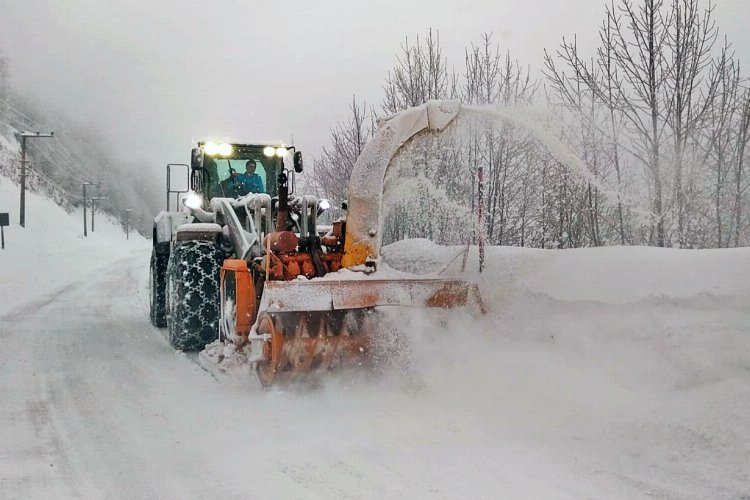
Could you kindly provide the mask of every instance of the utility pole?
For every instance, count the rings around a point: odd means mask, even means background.
[[[94,219],[95,211],[95,202],[101,200],[105,200],[108,198],[105,196],[95,196],[91,198],[91,231],[93,234],[95,227],[94,223],[95,217]]]
[[[133,210],[131,209],[125,209],[125,217],[126,239],[130,240],[129,239],[129,234],[130,216]]]
[[[26,139],[31,138],[38,138],[53,137],[55,132],[43,133],[22,131],[16,135],[21,140],[21,161],[20,204],[20,220],[19,222],[22,227],[25,227],[25,202],[26,180]]]
[[[101,186],[101,182],[90,182],[86,181],[82,183],[83,189],[83,231],[84,237],[88,237],[87,230],[87,212],[86,214],[87,206],[87,195],[86,190],[87,186],[92,186],[94,185]],[[93,209],[93,203],[92,206]]]

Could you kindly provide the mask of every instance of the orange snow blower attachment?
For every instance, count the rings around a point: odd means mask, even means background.
[[[370,279],[363,275],[362,279],[345,280],[324,278],[311,280],[269,281],[262,284],[263,292],[258,296],[245,261],[229,259],[225,261],[221,271],[222,319],[224,332],[229,332],[229,340],[241,348],[251,343],[251,358],[256,364],[256,371],[262,384],[268,386],[280,378],[288,379],[302,378],[314,371],[327,371],[344,366],[360,365],[368,361],[379,339],[377,307],[391,306],[453,308],[473,304],[479,312],[485,312],[477,286],[461,280],[443,279]],[[256,298],[259,302],[260,314],[256,316]],[[257,326],[252,332],[252,323]]]

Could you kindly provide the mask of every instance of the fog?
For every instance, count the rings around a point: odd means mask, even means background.
[[[531,7],[509,0],[476,2],[436,1],[386,1],[359,3],[326,0],[302,4],[264,1],[88,0],[0,0],[0,50],[10,61],[11,84],[18,91],[51,108],[61,110],[80,123],[97,129],[121,159],[136,159],[150,170],[133,174],[154,176],[156,182],[163,182],[163,164],[188,161],[191,142],[208,137],[294,142],[311,159],[326,143],[330,127],[345,118],[352,93],[377,106],[382,98],[381,86],[406,36],[426,33],[429,28],[438,29],[448,65],[462,65],[464,46],[477,41],[482,32],[493,32],[495,41],[524,64],[539,69],[544,48],[554,49],[564,36],[578,35],[580,47],[591,46],[603,13],[603,2],[588,0],[539,0]],[[750,54],[750,36],[743,28],[745,0],[720,0],[715,15],[720,28],[733,44],[740,60]]]

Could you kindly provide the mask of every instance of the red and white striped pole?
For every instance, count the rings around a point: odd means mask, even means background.
[[[484,267],[485,249],[484,247],[485,239],[483,201],[483,181],[484,183],[483,174],[483,166],[480,165],[478,169],[478,209],[477,214],[478,220],[477,225],[478,237],[479,263],[479,272],[481,273]]]

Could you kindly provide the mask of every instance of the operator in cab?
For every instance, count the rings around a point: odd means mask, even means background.
[[[265,191],[262,179],[259,175],[255,173],[256,169],[256,164],[254,160],[248,160],[245,165],[245,172],[240,174],[232,173],[232,177],[228,186],[235,196],[243,196],[249,193],[264,193]]]

